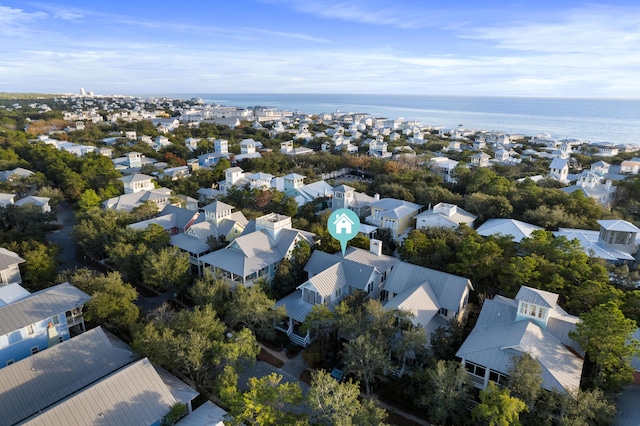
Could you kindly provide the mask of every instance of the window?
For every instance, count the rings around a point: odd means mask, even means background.
[[[489,380],[490,380],[497,384],[501,386],[507,386],[508,382],[508,376],[490,369]]]
[[[52,323],[55,325],[59,324],[60,320],[59,321],[59,317],[60,316],[56,315],[52,317]]]
[[[484,377],[486,373],[486,368],[476,364],[466,361],[465,363],[465,367],[466,369],[469,373],[479,377]]]
[[[527,312],[528,306],[529,305],[525,303],[521,303],[521,307],[520,312],[522,314],[526,314]]]
[[[6,366],[12,365],[14,362],[14,360],[12,359],[10,359],[6,361]]]
[[[27,328],[27,334],[30,335],[34,334],[35,333],[34,328],[34,326],[33,325],[29,325]]]
[[[544,318],[546,311],[546,309],[544,308],[539,308],[538,311],[538,318]]]
[[[448,314],[448,310],[445,308],[440,308],[438,313],[441,315],[445,316],[445,318]]]
[[[31,348],[31,354],[34,355],[38,353],[39,351],[39,347],[37,346],[35,346]]]
[[[529,315],[535,317],[536,315],[536,305],[530,305]]]

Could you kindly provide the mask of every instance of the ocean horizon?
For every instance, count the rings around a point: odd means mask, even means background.
[[[554,138],[575,138],[589,143],[606,142],[621,144],[640,144],[640,99],[567,98],[412,95],[312,94],[268,94],[194,93],[182,94],[144,95],[158,97],[163,96],[182,99],[200,98],[207,103],[238,107],[267,106],[290,111],[317,114],[325,112],[359,112],[392,119],[402,118],[417,121],[426,126],[453,128],[460,126],[468,129],[496,131],[533,136],[546,132]]]

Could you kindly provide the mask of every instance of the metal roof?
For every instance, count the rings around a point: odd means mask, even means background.
[[[0,369],[0,413],[0,425],[8,425],[17,423],[41,411],[129,363],[134,359],[131,349],[125,350],[112,345],[105,333],[98,327],[4,368]]]
[[[276,307],[284,306],[289,317],[298,322],[303,322],[311,311],[314,304],[303,300],[302,297],[302,290],[298,289],[297,290],[274,303]]]
[[[629,222],[622,220],[598,220],[597,222],[606,230],[627,232],[636,233],[640,232],[639,228]]]
[[[391,310],[395,308],[410,312],[414,317],[410,319],[414,325],[419,325],[426,329],[431,320],[436,316],[440,308],[439,304],[429,285],[426,283],[417,287],[409,289],[404,292],[399,294],[384,305],[385,309]]]
[[[215,201],[203,207],[202,206],[202,210],[212,212],[219,213],[235,209],[235,207],[229,204],[224,203],[220,201]]]
[[[7,269],[12,266],[25,262],[25,259],[21,258],[17,253],[10,251],[4,248],[0,247],[0,271]]]
[[[558,294],[553,293],[529,287],[525,286],[521,286],[514,300],[530,303],[541,306],[554,309],[557,304]]]
[[[220,407],[208,400],[176,424],[180,426],[224,426],[223,420],[228,413]]]
[[[0,307],[0,336],[46,319],[58,314],[66,312],[83,305],[90,300],[90,296],[86,294],[77,288],[66,282],[31,294],[31,295],[8,305]]]
[[[99,424],[110,425],[147,425],[154,424],[163,418],[170,410],[173,405],[177,402],[162,381],[149,360],[146,358],[127,366],[43,412],[24,424],[34,426]]]
[[[512,219],[504,219],[494,218],[488,220],[477,229],[477,233],[482,236],[488,236],[496,234],[505,236],[509,235],[513,236],[512,241],[518,243],[525,238],[529,238],[534,230],[543,230],[541,227],[516,220]]]

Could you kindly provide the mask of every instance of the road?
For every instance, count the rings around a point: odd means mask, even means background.
[[[61,250],[60,257],[61,263],[58,268],[59,271],[84,267],[87,265],[76,259],[76,245],[71,236],[71,232],[76,222],[75,216],[72,207],[65,201],[61,201],[57,207],[57,223],[63,226],[61,230],[56,231],[49,233],[46,237],[47,241],[57,244]]]

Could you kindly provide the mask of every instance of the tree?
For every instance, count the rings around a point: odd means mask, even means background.
[[[216,379],[228,366],[238,370],[245,363],[254,361],[259,352],[259,348],[251,331],[244,329],[237,332],[230,338],[225,334],[226,326],[217,317],[215,310],[210,305],[170,314],[166,318],[150,322],[134,334],[132,347],[140,355],[149,357],[151,361],[170,369],[176,369],[191,378],[199,386],[210,384],[209,380]]]
[[[477,421],[487,421],[489,426],[505,426],[518,425],[520,413],[526,410],[526,404],[517,398],[510,396],[510,391],[505,388],[500,388],[490,381],[486,389],[480,391],[480,397],[481,403],[472,409],[472,416]]]
[[[203,276],[196,279],[194,283],[189,289],[189,295],[196,305],[205,305],[210,304],[222,319],[227,311],[227,305],[231,300],[232,292],[230,284],[226,280],[221,277],[214,275],[210,270],[206,269]]]
[[[22,273],[23,285],[31,291],[37,291],[48,287],[54,284],[59,263],[58,258],[59,250],[56,245],[52,246],[33,240],[14,242],[7,245],[7,249],[15,252],[23,258],[26,262],[20,266]]]
[[[276,426],[300,424],[297,417],[286,410],[287,406],[291,404],[298,404],[302,402],[302,391],[299,384],[294,382],[287,382],[281,383],[283,376],[272,372],[270,375],[259,378],[253,377],[249,379],[248,388],[239,399],[239,404],[230,411],[232,418],[229,423],[240,426],[246,424],[265,426],[272,425]]]
[[[91,321],[108,321],[119,326],[126,326],[136,321],[139,316],[139,309],[134,303],[138,296],[137,291],[129,284],[123,282],[119,272],[110,272],[106,275],[86,268],[60,273],[60,279],[68,281],[92,297],[86,305],[86,318]]]
[[[314,304],[301,327],[301,331],[304,332],[309,331],[314,338],[317,338],[322,348],[326,348],[330,338],[336,331],[337,327],[334,314],[326,305],[320,304]]]
[[[78,207],[82,210],[87,210],[91,208],[98,207],[100,206],[101,200],[97,193],[92,189],[86,189],[82,194],[79,199],[77,203]]]
[[[158,253],[149,253],[144,259],[142,268],[142,274],[143,282],[152,287],[163,290],[168,290],[172,289],[181,290],[186,287],[190,280],[190,266],[188,254],[175,247],[162,248]]]
[[[248,328],[257,335],[266,338],[272,338],[275,334],[274,324],[282,321],[287,316],[284,307],[275,308],[275,300],[270,299],[264,292],[259,284],[248,288],[240,284],[235,288],[232,292],[232,297],[225,318],[228,324],[233,328],[237,328],[241,326]]]
[[[471,395],[472,384],[469,376],[466,371],[462,366],[460,362],[454,361],[446,361],[440,360],[431,368],[427,369],[427,385],[429,389],[428,393],[422,397],[420,404],[426,408],[430,421],[436,424],[446,424],[447,420],[451,420],[455,424],[462,424],[466,413],[466,404]]]
[[[563,394],[558,396],[560,400],[560,417],[559,426],[565,426],[584,425],[593,426],[610,425],[614,423],[616,411],[616,406],[604,392],[598,388],[591,390],[577,390],[572,394]]]
[[[359,400],[360,391],[357,385],[350,380],[344,383],[340,383],[323,370],[319,370],[312,374],[311,386],[306,396],[306,404],[312,411],[311,418],[314,423],[325,425],[347,426],[356,425],[383,425],[387,416],[386,412],[382,409],[373,400]]]
[[[343,357],[347,370],[355,375],[365,386],[366,395],[370,395],[372,390],[371,386],[374,381],[375,377],[383,373],[384,369],[388,364],[388,355],[380,340],[374,339],[370,334],[362,334],[349,342],[344,344]]]
[[[531,411],[542,388],[543,381],[542,376],[542,370],[540,365],[537,360],[533,359],[528,353],[524,352],[519,355],[515,355],[511,357],[511,364],[508,370],[508,387],[514,396],[525,402]]]
[[[464,324],[460,322],[455,318],[451,318],[445,327],[440,326],[431,334],[430,341],[430,345],[431,351],[435,359],[442,360],[454,360],[456,352],[459,350],[465,339],[467,334],[465,331]]]
[[[570,332],[569,336],[573,339],[585,350],[589,361],[593,363],[592,375],[594,384],[606,390],[615,391],[625,384],[632,382],[633,369],[630,364],[631,358],[639,353],[640,343],[631,337],[637,327],[635,321],[626,318],[621,310],[617,301],[608,301],[581,315],[575,332]]]

